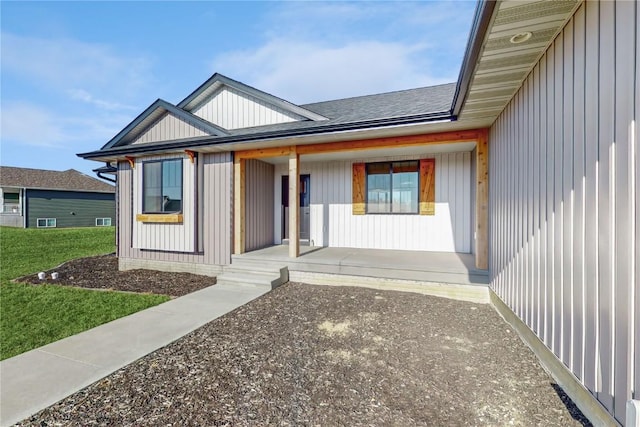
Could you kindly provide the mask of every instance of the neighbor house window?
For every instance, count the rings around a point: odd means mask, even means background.
[[[96,226],[111,226],[111,218],[96,218]]]
[[[366,165],[366,180],[367,190],[366,213],[418,213],[419,166],[419,161],[404,161],[398,162],[370,163]]]
[[[182,211],[182,159],[173,159],[169,160],[151,161],[143,163],[143,213],[176,213]]]
[[[3,213],[19,213],[20,208],[19,201],[19,193],[9,193],[5,192],[3,195]]]
[[[51,228],[56,227],[56,218],[38,218],[37,221],[37,227],[40,228]]]

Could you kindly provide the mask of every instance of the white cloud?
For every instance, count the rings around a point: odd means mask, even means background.
[[[108,140],[131,118],[121,114],[83,115],[75,114],[69,115],[24,102],[17,103],[3,103],[1,117],[0,136],[3,145],[8,144],[27,146],[52,148],[59,147],[82,150],[89,143],[92,149]]]
[[[135,110],[136,107],[119,103],[117,102],[112,102],[100,99],[96,99],[92,94],[87,91],[83,89],[72,89],[68,91],[68,92],[72,99],[79,100],[89,104],[94,105],[100,108],[108,110]]]
[[[392,91],[456,81],[471,19],[473,3],[467,2],[431,2],[292,2],[280,3],[269,12],[263,25],[265,41],[254,48],[225,52],[213,58],[212,69],[294,102],[302,103]]]
[[[450,78],[439,78],[430,75],[426,63],[423,59],[425,46],[371,41],[354,42],[335,47],[322,46],[312,42],[281,40],[272,40],[254,51],[233,52],[220,55],[213,61],[213,68],[256,87],[296,103],[304,103],[432,85],[452,81]]]
[[[65,38],[51,38],[28,37],[2,32],[1,37],[3,74],[10,73],[14,79],[19,79],[48,90],[68,95],[78,88],[90,88],[94,100],[98,99],[105,103],[103,107],[108,106],[113,102],[106,99],[129,99],[139,94],[142,89],[150,87],[150,62],[142,56],[117,52],[107,45],[86,42]]]
[[[57,120],[49,112],[42,108],[24,103],[9,106],[3,105],[1,119],[1,136],[4,144],[6,140],[19,142],[29,146],[44,147],[50,147],[55,146],[63,142],[66,138],[65,131]]]

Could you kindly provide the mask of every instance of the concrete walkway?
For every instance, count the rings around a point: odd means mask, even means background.
[[[231,311],[268,292],[266,288],[215,285],[128,316],[0,362],[0,426],[8,426],[20,421],[148,354],[172,342],[203,325]]]

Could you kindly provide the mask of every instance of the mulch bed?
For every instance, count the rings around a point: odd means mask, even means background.
[[[35,285],[48,284],[54,284],[94,289],[123,291],[128,292],[161,294],[178,297],[215,284],[217,279],[211,277],[186,273],[173,273],[150,270],[139,270],[119,271],[117,257],[113,254],[83,258],[69,261],[53,269],[46,271],[46,280],[39,280],[37,273],[16,279],[16,281]],[[57,280],[51,279],[51,272],[58,272],[59,276]]]
[[[139,360],[22,422],[23,426],[79,425],[147,425],[216,426],[299,425],[353,426],[366,425],[411,426],[418,425],[529,425],[562,426],[589,425],[587,420],[541,367],[532,352],[490,306],[408,293],[349,287],[329,287],[289,283],[206,325],[175,342]]]

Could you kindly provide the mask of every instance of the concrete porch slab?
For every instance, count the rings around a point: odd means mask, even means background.
[[[473,254],[455,253],[368,249],[301,246],[301,253],[299,258],[289,258],[287,245],[278,245],[234,256],[231,262],[279,263],[288,267],[290,272],[298,272],[332,274],[424,282],[447,284],[488,286],[488,271],[475,268],[475,263]]]

